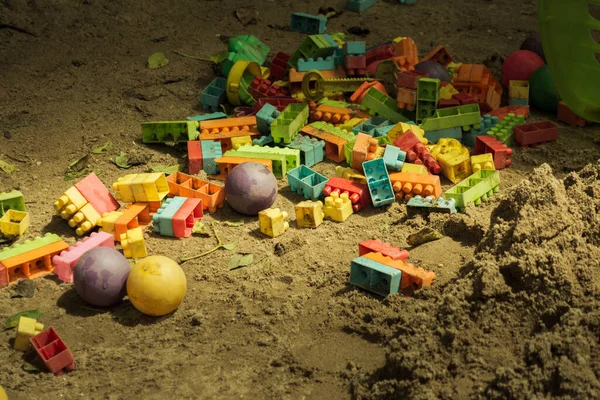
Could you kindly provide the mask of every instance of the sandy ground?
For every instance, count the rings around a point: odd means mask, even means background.
[[[404,204],[361,212],[342,224],[327,222],[317,230],[292,229],[274,240],[260,235],[256,218],[245,218],[243,227],[217,226],[224,242],[237,242],[237,251],[255,254],[255,264],[230,272],[226,266],[233,253],[223,250],[182,265],[188,280],[188,294],[176,313],[160,319],[137,315],[128,302],[109,310],[98,310],[82,302],[71,287],[50,277],[38,279],[34,298],[11,298],[12,288],[0,289],[0,319],[26,309],[43,309],[42,323],[55,327],[76,357],[76,369],[63,377],[24,371],[24,355],[11,349],[12,330],[0,332],[0,383],[12,399],[99,399],[230,398],[453,398],[599,398],[600,291],[597,285],[599,269],[599,164],[577,171],[600,158],[598,125],[577,129],[561,126],[559,141],[532,149],[516,149],[511,168],[501,171],[501,192],[482,206],[458,215],[408,219]],[[185,148],[139,144],[141,121],[180,119],[200,112],[199,92],[214,76],[208,63],[178,56],[172,50],[205,57],[226,48],[217,35],[256,34],[275,51],[291,51],[299,45],[304,35],[267,27],[271,24],[286,25],[291,11],[317,12],[321,5],[343,9],[345,1],[254,1],[259,23],[245,27],[234,17],[234,10],[247,3],[232,0],[140,2],[87,0],[82,2],[1,0],[0,22],[25,28],[34,35],[0,28],[0,159],[13,162],[19,170],[10,175],[0,172],[0,191],[22,190],[32,219],[27,238],[53,231],[72,244],[77,239],[64,221],[53,215],[52,202],[73,183],[63,180],[66,165],[110,139],[114,146],[108,154],[90,156],[94,171],[108,185],[126,173],[141,172],[154,165],[171,165],[185,160]],[[328,21],[328,32],[346,31],[351,25],[371,29],[365,40],[370,45],[402,35],[414,37],[422,56],[437,44],[445,44],[458,61],[480,63],[497,54],[505,57],[537,28],[535,1],[527,0],[518,6],[506,0],[419,0],[413,7],[382,0],[361,15],[349,12]],[[435,284],[410,298],[394,296],[384,300],[348,286],[349,261],[356,256],[359,240],[379,238],[410,251],[412,263],[437,273]],[[199,253],[214,246],[215,238],[166,239],[147,233],[148,251],[176,258]],[[122,171],[108,161],[122,150],[153,155],[150,164]],[[411,249],[405,238],[426,225],[441,230],[447,237]],[[276,205],[293,215],[294,204],[300,200],[282,179]],[[162,50],[171,61],[164,69],[150,70],[145,67],[148,55]],[[204,220],[237,220],[241,217],[227,207]],[[315,170],[331,176],[335,164],[320,163]],[[284,245],[284,255],[274,254],[276,244]],[[534,113],[533,120],[554,117]],[[499,63],[489,65],[498,76]]]

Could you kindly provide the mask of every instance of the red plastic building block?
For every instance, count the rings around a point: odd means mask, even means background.
[[[270,70],[270,78],[275,81],[283,79],[287,70],[288,66],[288,62],[292,56],[283,52],[278,52],[272,60],[269,66]]]
[[[353,103],[360,104],[367,92],[371,87],[374,87],[383,93],[387,95],[388,94],[384,86],[380,82],[376,81],[370,82],[364,82],[350,97],[350,101]]]
[[[354,212],[357,212],[361,209],[368,207],[371,201],[369,190],[367,185],[355,182],[339,177],[331,177],[327,182],[323,190],[323,195],[328,196],[333,192],[337,192],[339,194],[348,193]]]
[[[256,76],[248,88],[249,93],[256,99],[267,97],[283,97],[288,96],[288,91],[284,88],[280,88],[277,84],[272,84],[270,80],[264,79],[260,76]]]
[[[411,131],[409,130],[395,140],[393,144],[401,149],[401,150],[406,152],[406,161],[410,163],[419,164],[423,164],[429,172],[438,175],[441,171],[441,167],[439,164],[427,149],[421,142],[419,138]]]
[[[74,359],[73,355],[69,349],[64,343],[53,328],[51,327],[30,338],[31,344],[50,372],[54,373],[56,375],[62,375],[66,371],[70,371],[74,369]]]
[[[457,93],[452,96],[452,98],[458,101],[460,105],[464,105],[477,103],[477,101],[470,95],[466,93]]]
[[[299,100],[293,98],[285,97],[269,97],[265,98],[261,98],[257,100],[253,107],[257,113],[265,104],[270,104],[274,106],[281,112],[290,104],[295,103],[299,103]]]
[[[348,76],[361,76],[365,75],[367,63],[366,65],[366,58],[363,54],[359,56],[346,56],[344,59],[344,65]]]
[[[539,122],[516,126],[513,131],[514,137],[514,141],[519,145],[523,147],[529,146],[533,147],[539,144],[554,141],[558,138],[558,126],[550,121]]]
[[[399,247],[392,247],[389,243],[385,243],[379,240],[366,240],[359,243],[359,256],[363,256],[365,254],[376,252],[381,253],[384,257],[389,257],[394,260],[406,260],[409,256],[408,250],[400,250]]]
[[[379,60],[386,60],[395,57],[394,45],[389,44],[383,44],[365,52],[366,62],[367,65]]]
[[[96,210],[99,215],[101,215],[107,212],[118,210],[120,206],[118,202],[100,180],[94,173],[90,173],[87,177],[78,182],[74,186],[92,206]]]
[[[502,121],[510,112],[516,116],[522,115],[526,117],[529,113],[529,106],[505,106],[492,111],[488,113],[492,116],[497,116],[499,121]]]
[[[498,140],[490,136],[485,135],[481,136],[477,136],[476,138],[474,154],[476,155],[490,153],[493,155],[494,163],[496,170],[502,169],[510,166],[511,164],[510,156],[512,155],[512,149],[503,144]]]
[[[451,99],[440,99],[438,104],[438,108],[443,108],[460,106],[461,105],[459,101],[453,98]]]
[[[192,233],[192,229],[196,221],[203,217],[203,211],[202,200],[199,198],[188,198],[175,214],[172,219],[173,236],[178,238],[189,237]]]
[[[398,87],[402,87],[413,90],[417,90],[417,83],[419,79],[424,77],[428,77],[428,73],[412,70],[408,70],[406,71],[400,71],[397,75],[397,83]]]
[[[188,161],[189,171],[190,175],[194,175],[203,169],[202,154],[201,144],[199,140],[192,141],[188,141],[188,157],[189,163]]]
[[[564,101],[560,101],[558,106],[557,117],[558,121],[564,122],[572,126],[577,126],[582,127],[586,125],[590,121],[587,121],[583,118],[580,117],[576,114],[568,107]]]

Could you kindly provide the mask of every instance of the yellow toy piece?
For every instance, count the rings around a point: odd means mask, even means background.
[[[16,210],[10,209],[0,219],[0,232],[7,236],[22,236],[24,232],[29,228],[30,222],[29,214],[30,213]]]
[[[450,151],[440,155],[438,161],[442,170],[442,174],[452,182],[456,184],[467,178],[472,174],[470,158],[467,150],[466,155],[464,151],[454,149]]]
[[[420,164],[413,164],[404,162],[401,172],[408,173],[424,175],[428,175],[429,173],[427,169],[424,165]]]
[[[481,170],[495,170],[495,167],[492,153],[484,153],[486,154],[475,155],[471,156],[471,168],[473,173],[477,172]]]
[[[72,186],[62,195],[59,198],[54,204],[55,211],[64,219],[68,220],[79,210],[88,203],[84,196],[80,193],[78,189]]]
[[[231,137],[232,149],[237,150],[242,146],[246,145],[251,146],[253,145],[252,140],[252,138],[248,135],[248,136]]]
[[[348,132],[352,132],[352,128],[364,121],[364,119],[362,118],[352,118],[349,120],[344,122],[343,124],[339,125],[339,128],[346,130]]]
[[[324,218],[323,205],[322,201],[302,201],[295,206],[296,220],[297,226],[300,228],[316,228],[322,224]]]
[[[168,184],[164,173],[142,173],[140,174],[131,174],[120,178],[113,184],[113,188],[116,192],[115,197],[119,200],[130,203],[141,202],[158,202],[163,200],[169,192]]]
[[[16,337],[14,343],[14,349],[21,351],[28,351],[30,348],[30,338],[40,333],[44,328],[44,324],[38,323],[36,319],[21,316],[18,323]],[[0,400],[2,397],[0,391]]]
[[[405,133],[409,130],[413,132],[421,142],[423,144],[427,144],[428,140],[424,137],[425,131],[418,126],[400,122],[387,132],[387,136],[389,137],[391,143],[393,144],[396,139],[400,136]]]
[[[126,258],[142,258],[147,256],[147,251],[144,238],[142,229],[139,227],[136,228],[127,230],[128,231],[120,236],[120,242],[123,249],[123,253]]]
[[[357,183],[367,184],[366,177],[355,170],[353,168],[349,167],[335,166],[335,176],[350,180]]]
[[[394,38],[392,41],[394,44],[399,42],[405,39],[407,39],[407,37],[404,37],[401,36]]]
[[[348,196],[348,193],[342,193],[341,196],[336,192],[332,192],[329,196],[325,198],[324,213],[325,217],[337,222],[343,222],[353,213],[352,204]]]
[[[448,153],[452,151],[457,151],[464,154],[468,157],[469,156],[469,152],[467,148],[462,146],[461,142],[456,139],[452,138],[440,138],[437,143],[438,144],[426,146],[434,158],[438,161],[440,156],[444,154]]]
[[[289,229],[289,223],[286,221],[288,217],[288,213],[286,211],[282,211],[278,208],[272,208],[261,211],[258,215],[259,219],[260,231],[264,234],[271,237],[276,237],[281,235]]]
[[[452,99],[452,95],[460,93],[450,84],[448,84],[440,88],[440,99],[448,99],[446,100]]]
[[[73,228],[77,227],[76,228],[76,234],[80,236],[84,234],[93,228],[101,217],[98,212],[94,209],[92,205],[88,203],[78,211],[74,214],[72,218],[68,220],[68,224]]]
[[[115,223],[117,219],[123,215],[123,212],[119,211],[112,211],[104,214],[99,220],[98,218],[97,224],[100,228],[99,231],[109,233],[115,235]]]
[[[240,60],[233,65],[227,77],[226,90],[226,94],[228,99],[231,104],[236,106],[241,104],[241,100],[239,92],[242,78],[246,71],[254,76],[263,76],[263,72],[257,63],[244,60]]]
[[[509,99],[529,99],[529,93],[530,89],[529,85],[529,81],[519,80],[509,80]]]
[[[0,388],[0,400],[8,400],[8,397],[5,391],[2,387],[1,385]]]

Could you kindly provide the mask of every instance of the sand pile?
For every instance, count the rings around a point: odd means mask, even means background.
[[[443,285],[419,292],[413,299],[393,297],[383,303],[371,301],[352,302],[345,314],[349,321],[347,329],[384,342],[388,348],[386,366],[374,374],[362,374],[359,366],[349,371],[357,397],[367,398],[516,398],[529,398],[548,395],[574,398],[597,398],[600,394],[600,359],[598,341],[600,337],[600,246],[600,164],[596,163],[558,181],[547,163],[538,168],[525,180],[505,193],[491,216],[490,226],[477,247],[473,258],[462,267],[458,277]]]

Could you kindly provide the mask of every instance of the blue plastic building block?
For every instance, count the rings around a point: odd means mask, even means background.
[[[312,58],[305,59],[300,57],[297,61],[297,71],[302,72],[310,71],[314,69],[319,70],[335,70],[336,67],[334,58],[331,56],[329,56],[324,59],[322,57],[318,57],[316,60]]]
[[[191,116],[192,117],[187,117],[186,120],[194,121],[198,122],[202,121],[211,120],[223,119],[228,118],[226,114],[222,112],[213,112],[213,113]]]
[[[204,110],[208,110],[213,112],[217,112],[220,108],[220,104],[224,104],[226,97],[226,93],[227,79],[220,77],[216,77],[201,93],[201,102]]]
[[[267,103],[256,113],[257,128],[261,134],[265,135],[270,133],[271,130],[270,125],[281,113],[276,107],[268,103]]]
[[[398,293],[402,275],[402,271],[369,259],[364,257],[359,257],[351,260],[350,273],[350,284],[354,285],[382,296],[386,296]]]
[[[333,54],[334,60],[334,62],[336,67],[340,66],[344,64],[344,53],[343,48],[339,47],[335,50],[334,56]]]
[[[177,196],[172,198],[168,198],[161,206],[153,216],[153,230],[163,236],[174,236],[172,222],[173,217],[186,201],[187,197],[181,197]]]
[[[453,198],[447,200],[442,197],[436,199],[436,198],[432,196],[428,196],[424,198],[418,195],[416,195],[410,199],[407,203],[407,212],[409,216],[414,215],[417,211],[422,210],[428,213],[432,212],[447,213],[456,213],[456,200]]]
[[[293,31],[300,32],[308,34],[321,34],[325,32],[327,19],[325,16],[317,15],[312,15],[300,12],[296,12],[291,14],[291,20],[290,29]]]
[[[376,4],[376,0],[348,0],[346,8],[347,10],[357,12],[361,12],[371,7]]]
[[[480,128],[478,129],[472,128],[468,131],[463,132],[462,139],[462,143],[468,146],[473,147],[475,146],[476,138],[478,136],[486,135],[488,131],[499,123],[498,117],[487,114],[481,118]],[[427,137],[427,134],[424,136]]]
[[[271,135],[267,135],[265,136],[261,136],[261,137],[257,139],[253,139],[252,142],[253,145],[264,146],[268,145],[269,144],[274,143],[274,141]]]
[[[202,140],[201,142],[203,169],[208,175],[214,175],[219,174],[219,170],[215,161],[216,158],[222,157],[222,152],[221,143],[217,141],[206,140]]]
[[[290,144],[286,145],[286,147],[300,150],[300,163],[307,167],[311,167],[316,164],[323,161],[325,154],[325,142],[311,137],[301,135],[297,135]]]
[[[400,172],[403,166],[406,157],[406,153],[399,148],[395,146],[391,145],[387,145],[384,152],[383,159],[386,167],[389,170]]]
[[[367,134],[371,136],[375,137],[376,133],[376,129],[382,127],[386,126],[390,126],[390,130],[394,124],[388,120],[382,117],[374,116],[369,119],[362,122],[352,128],[352,132],[356,135],[360,132]],[[377,136],[382,136],[381,134]]]
[[[463,137],[463,133],[461,127],[452,127],[454,128],[440,129],[442,130],[429,131],[425,132],[424,137],[430,141],[434,143],[438,142],[440,138],[453,138],[461,141]]]
[[[343,44],[343,52],[344,56],[351,55],[364,55],[366,51],[366,46],[364,41],[348,41]]]
[[[379,207],[391,204],[395,201],[395,197],[392,185],[383,159],[379,158],[373,160],[367,161],[362,164],[367,183],[371,197],[372,202],[374,207]]]
[[[287,173],[288,182],[292,191],[301,195],[306,199],[315,201],[319,199],[328,180],[326,177],[303,165],[291,170]]]

